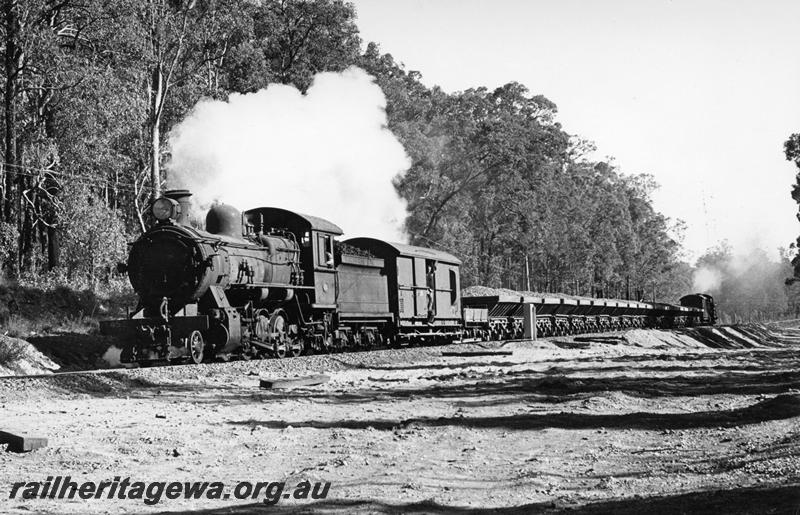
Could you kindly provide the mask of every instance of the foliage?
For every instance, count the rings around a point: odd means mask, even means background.
[[[135,295],[126,277],[112,276],[108,281],[94,283],[86,276],[67,277],[66,268],[60,267],[52,271],[41,273],[24,272],[17,280],[0,286],[0,319],[5,333],[22,338],[56,332],[84,334],[97,331],[99,318],[119,318],[126,315],[126,309],[135,304]]]
[[[399,136],[412,160],[412,167],[397,183],[398,192],[408,202],[409,216],[405,224],[413,244],[440,246],[456,253],[463,258],[463,285],[477,284],[580,294],[600,294],[620,297],[645,291],[661,299],[674,300],[686,291],[691,267],[678,259],[682,224],[671,221],[653,209],[650,196],[656,185],[650,176],[622,176],[611,163],[586,161],[583,157],[592,145],[567,133],[556,120],[557,106],[542,95],[531,95],[523,85],[513,82],[492,90],[481,87],[449,95],[436,88],[425,88],[418,72],[408,72],[388,54],[381,55],[376,44],[369,44],[360,64],[376,77],[388,97],[389,126]]]
[[[784,143],[784,151],[786,159],[793,162],[798,169],[795,180],[795,184],[792,186],[791,195],[792,199],[800,206],[800,133],[795,133],[790,136],[788,140]],[[795,279],[800,279],[800,254],[795,253],[794,257],[791,262],[793,267],[792,274]],[[797,247],[800,247],[800,236],[798,236],[796,243],[792,250],[797,250]],[[800,212],[798,212],[797,217],[800,221]]]
[[[117,264],[125,260],[127,252],[127,235],[124,226],[113,210],[108,207],[101,199],[89,192],[87,188],[80,187],[65,199],[63,206],[63,242],[64,262],[67,278],[84,277],[88,278],[93,286],[100,280],[106,281],[113,275]]]
[[[26,347],[24,342],[15,338],[16,334],[10,334],[11,338],[4,337],[0,337],[0,366],[7,366],[12,364],[16,361],[26,356]]]
[[[356,60],[360,43],[352,5],[333,0],[281,0],[258,2],[243,0],[67,0],[56,2],[30,0],[10,3],[0,27],[5,57],[2,73],[10,86],[3,91],[3,181],[5,193],[0,199],[0,218],[20,233],[14,243],[12,233],[3,233],[10,243],[3,267],[11,273],[56,268],[61,257],[72,255],[58,248],[62,242],[82,240],[70,216],[82,210],[70,205],[69,185],[84,185],[125,223],[125,233],[143,229],[142,213],[161,181],[160,166],[166,149],[160,135],[167,132],[204,96],[224,97],[231,92],[253,91],[276,79],[305,89],[316,71],[344,69]],[[73,264],[65,264],[72,272],[80,273]]]
[[[388,126],[401,141],[412,161],[411,169],[396,180],[396,190],[409,204],[406,228],[412,243],[446,249],[464,259],[463,283],[619,297],[639,291],[668,301],[687,291],[690,267],[679,259],[681,225],[654,211],[649,197],[656,186],[651,177],[623,175],[612,163],[587,160],[592,144],[568,133],[557,121],[557,105],[514,81],[494,89],[478,87],[450,94],[422,83],[420,72],[408,70],[371,42],[362,53],[354,5],[338,0],[64,0],[12,2],[0,27],[5,53],[3,104],[4,197],[0,198],[0,238],[5,269],[29,277],[63,277],[69,282],[99,283],[115,279],[111,270],[125,255],[125,240],[143,230],[143,214],[163,179],[160,167],[167,149],[161,138],[204,97],[220,98],[258,90],[274,82],[294,85],[305,92],[317,72],[339,71],[356,64],[374,76],[386,95]]]
[[[9,268],[13,270],[16,259],[16,249],[19,236],[16,225],[5,222],[0,222],[0,263],[4,269],[8,270]]]
[[[355,13],[353,5],[339,0],[278,0],[265,2],[257,6],[253,15],[255,26],[255,45],[262,51],[266,70],[265,81],[296,85],[302,92],[308,88],[315,74],[322,71],[341,71],[351,65],[358,55],[361,42],[355,22]]]

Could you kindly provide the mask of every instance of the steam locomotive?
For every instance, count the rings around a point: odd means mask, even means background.
[[[138,296],[138,304],[130,318],[101,322],[101,332],[122,337],[125,342],[121,360],[128,363],[189,360],[197,364],[212,359],[297,356],[307,352],[325,352],[431,342],[446,343],[467,338],[484,339],[522,336],[525,320],[521,313],[523,306],[537,306],[539,315],[532,327],[542,335],[652,325],[689,325],[712,322],[713,298],[686,296],[689,306],[647,305],[608,305],[595,298],[590,306],[564,299],[507,299],[479,297],[465,299],[463,312],[459,272],[460,260],[446,252],[370,238],[337,239],[343,230],[327,220],[278,208],[263,207],[241,212],[225,204],[214,205],[206,215],[204,231],[189,224],[190,191],[173,189],[154,202],[150,211],[156,223],[132,244],[126,268],[131,283]]]

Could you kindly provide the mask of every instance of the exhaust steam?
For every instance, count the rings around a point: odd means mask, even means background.
[[[402,230],[407,208],[394,189],[393,181],[408,169],[410,162],[401,144],[387,127],[385,96],[373,78],[361,69],[349,68],[342,73],[319,73],[305,95],[292,86],[275,84],[253,94],[232,94],[228,101],[204,100],[198,103],[188,117],[175,127],[168,136],[172,155],[166,166],[169,188],[186,188],[192,190],[195,207],[204,210],[215,202],[224,202],[243,210],[264,206],[279,207],[325,218],[339,225],[348,236],[370,236],[395,241],[406,241]]]

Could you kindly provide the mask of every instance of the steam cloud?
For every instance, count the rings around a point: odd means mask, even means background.
[[[711,294],[715,299],[718,311],[723,315],[723,322],[748,319],[763,320],[782,316],[787,310],[789,304],[784,280],[792,274],[791,267],[784,257],[776,261],[765,250],[755,247],[734,250],[726,242],[708,252],[699,260],[694,277],[694,291]]]
[[[170,132],[171,159],[167,165],[169,186],[192,190],[196,205],[205,209],[217,200],[244,210],[264,206],[279,207],[325,218],[339,225],[348,236],[369,236],[396,241],[406,241],[401,227],[406,215],[405,203],[396,195],[392,181],[409,167],[409,159],[400,143],[386,126],[385,97],[373,78],[361,69],[351,67],[343,73],[319,73],[305,95],[292,86],[276,84],[253,94],[232,94],[228,101],[204,100],[197,104],[191,114]]]
[[[698,292],[707,292],[719,289],[722,282],[722,273],[718,270],[709,266],[702,266],[695,271],[693,279],[693,291]]]

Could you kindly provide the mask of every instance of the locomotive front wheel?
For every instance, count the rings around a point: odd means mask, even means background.
[[[194,330],[190,335],[187,342],[187,346],[189,351],[190,357],[193,363],[198,364],[202,363],[204,358],[204,351],[205,343],[201,334],[200,331]]]

